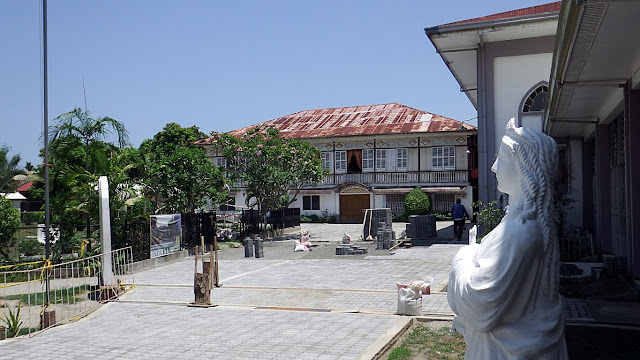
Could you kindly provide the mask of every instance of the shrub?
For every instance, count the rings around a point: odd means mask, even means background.
[[[398,216],[392,215],[392,221],[397,222],[408,222],[408,214],[406,213],[403,214]]]
[[[26,256],[30,256],[43,254],[43,246],[37,239],[29,238],[20,242],[18,246],[18,251],[22,254]]]
[[[21,215],[23,224],[27,224],[44,223],[45,220],[44,217],[45,216],[43,211],[39,211],[35,212],[23,212]]]
[[[500,222],[505,214],[505,210],[498,208],[496,200],[491,202],[485,206],[481,201],[477,201],[479,202],[473,204],[474,208],[482,209],[477,212],[477,218],[478,224],[480,228],[480,234],[477,239],[480,239],[494,229]]]
[[[1,196],[0,197],[0,254],[5,258],[9,258],[9,249],[15,245],[15,234],[20,226],[21,228],[20,214],[18,210],[13,207],[11,201]]]
[[[405,205],[405,210],[408,215],[424,215],[429,213],[431,208],[431,202],[429,196],[423,192],[420,188],[415,188],[405,196],[404,207]]]
[[[436,220],[441,221],[452,221],[453,219],[451,213],[435,213],[433,214],[436,218]]]

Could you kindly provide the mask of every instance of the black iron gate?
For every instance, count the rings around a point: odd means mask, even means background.
[[[215,211],[210,213],[181,214],[182,238],[182,243],[181,247],[189,249],[201,244],[200,236],[204,236],[204,242],[205,246],[209,245],[213,245],[213,239],[216,234],[216,215]]]

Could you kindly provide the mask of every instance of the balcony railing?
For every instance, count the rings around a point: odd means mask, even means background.
[[[456,184],[465,185],[469,183],[468,171],[464,170],[460,171],[441,171],[385,172],[346,174],[333,174],[325,175],[324,180],[318,184],[318,186],[329,185],[337,185],[350,182],[359,183],[367,185],[396,184],[416,184],[420,183],[441,184]],[[243,188],[246,183],[235,181],[231,187],[235,189]]]
[[[345,174],[330,174],[325,176],[324,181],[320,185],[337,185],[342,183],[351,182],[366,184],[398,184],[421,183],[450,183],[455,184],[468,182],[468,171],[422,171],[420,172],[385,172],[367,173]]]

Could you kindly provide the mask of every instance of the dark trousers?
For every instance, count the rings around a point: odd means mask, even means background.
[[[454,236],[458,239],[456,240],[461,241],[465,220],[463,219],[459,220],[454,220]]]

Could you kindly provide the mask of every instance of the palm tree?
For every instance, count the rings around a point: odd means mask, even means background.
[[[7,187],[11,182],[14,176],[20,173],[18,166],[20,159],[20,155],[13,155],[10,159],[8,156],[9,148],[3,145],[0,149],[0,191],[9,192]]]
[[[118,147],[122,148],[128,144],[129,135],[123,123],[109,117],[92,118],[88,111],[75,107],[72,111],[62,114],[55,118],[56,124],[50,128],[50,133],[49,137],[53,140],[66,137],[75,138],[79,139],[85,147],[85,170],[91,171],[91,165],[99,164],[103,162],[103,154],[104,144],[103,139],[112,134],[117,136]]]
[[[110,165],[108,160],[109,149],[114,150],[112,143],[104,141],[108,136],[113,135],[117,136],[117,145],[121,148],[125,147],[128,143],[129,135],[123,123],[109,117],[92,118],[90,113],[80,108],[76,107],[71,111],[60,115],[53,120],[57,123],[49,129],[49,138],[53,141],[59,140],[65,143],[79,140],[84,146],[85,159],[84,170],[88,173],[98,176],[108,174]],[[91,235],[91,209],[88,209],[86,219],[86,226],[87,236]],[[84,180],[89,183],[89,176]]]

